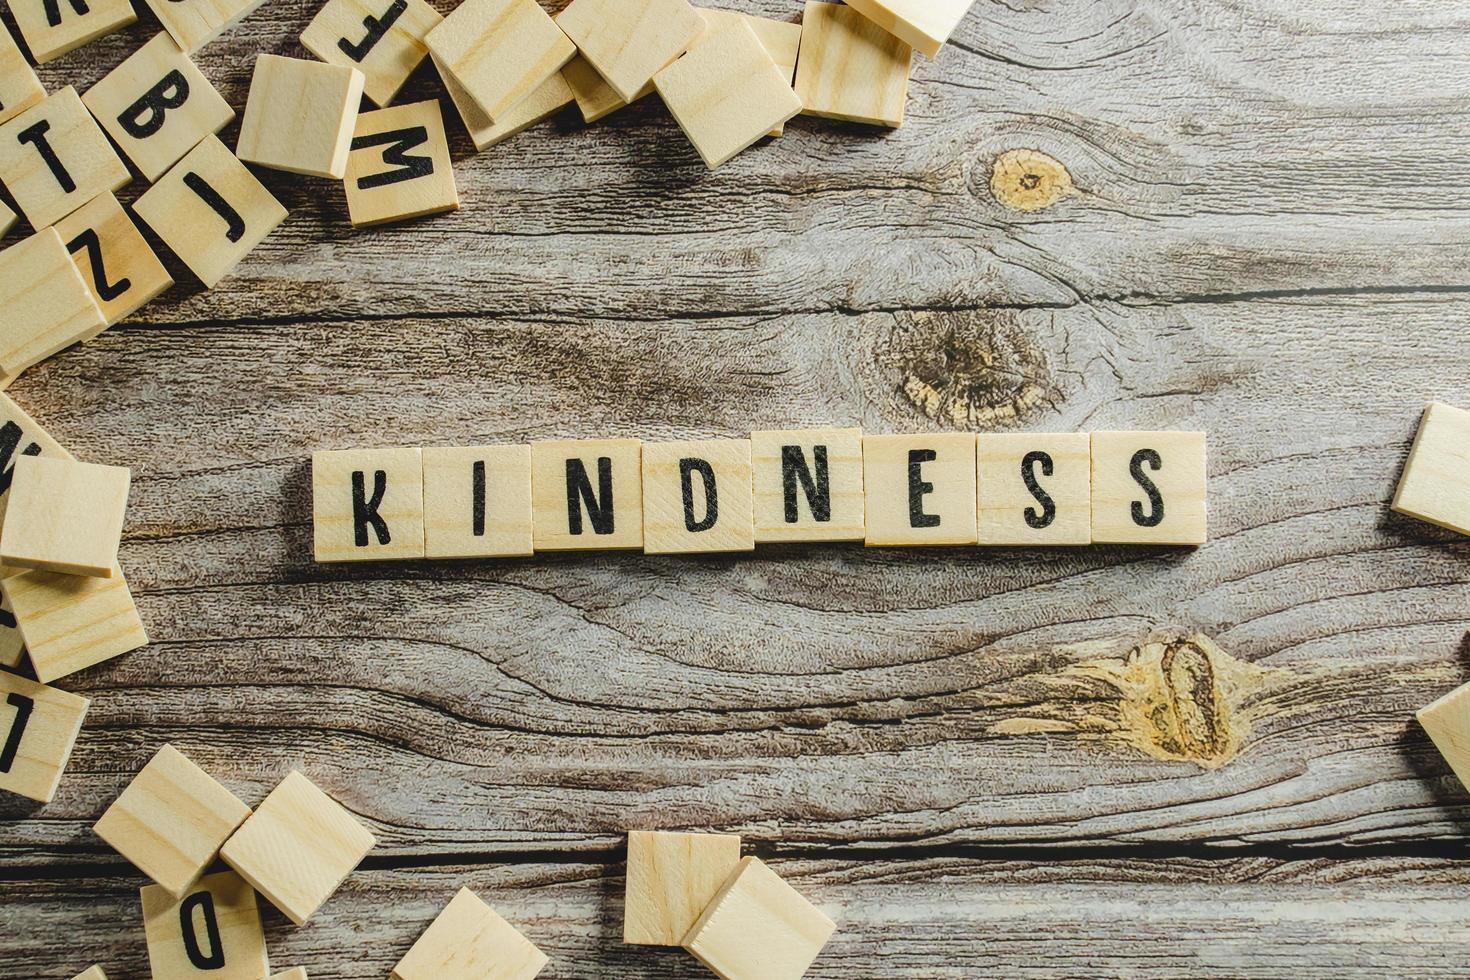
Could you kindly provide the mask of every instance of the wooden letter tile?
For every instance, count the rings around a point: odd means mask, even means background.
[[[14,462],[11,489],[0,546],[0,562],[11,567],[37,569],[74,575],[109,578],[118,573],[115,567],[130,485],[130,471],[124,467],[105,466],[43,456],[22,456]]]
[[[752,433],[755,538],[758,543],[838,541],[863,541],[866,537],[863,465],[863,436],[860,428],[827,430],[761,431]]]
[[[67,0],[8,0],[8,5],[34,60],[39,64],[47,63],[96,39],[135,22],[137,17],[130,0],[86,0],[82,2]]]
[[[848,4],[872,20],[889,33],[894,34],[932,59],[951,36],[973,4],[975,0],[848,0]]]
[[[644,545],[642,485],[642,442],[632,439],[537,442],[532,444],[533,538],[535,551],[604,550],[641,549]]]
[[[365,76],[364,94],[379,107],[389,106],[404,83],[428,53],[425,41],[428,34],[442,22],[442,17],[424,0],[328,0],[301,36],[302,44],[315,56],[328,64],[356,68]]]
[[[531,451],[530,446],[488,446],[452,448],[427,448],[422,451],[425,548],[427,558],[455,558],[528,556],[532,554]]]
[[[347,204],[352,225],[360,228],[451,211],[458,207],[458,198],[439,100],[428,101],[362,113],[358,116],[345,181]]]
[[[10,383],[20,372],[72,344],[94,336],[106,326],[105,318],[83,277],[72,260],[59,232],[51,226],[0,252],[0,307],[6,314],[0,321],[0,388]]]
[[[562,74],[571,91],[585,122],[591,124],[630,104],[613,89],[587,59],[579,55],[564,68]],[[656,92],[652,79],[636,93],[633,102],[638,101]]]
[[[152,975],[157,980],[258,980],[269,972],[268,956],[255,891],[235,873],[223,872],[205,876],[181,900],[159,885],[148,885],[140,890],[146,941]]]
[[[165,744],[93,826],[96,834],[176,899],[180,897],[197,882],[217,856],[224,843],[251,813],[249,807],[175,748]]]
[[[477,150],[482,151],[514,136],[547,118],[575,100],[564,71],[552,75],[528,97],[501,114],[499,123],[490,120],[457,81],[454,76],[436,62],[435,66]]]
[[[1470,534],[1470,412],[1442,403],[1434,403],[1427,407],[1402,474],[1392,506],[1395,511],[1465,534]]]
[[[1441,697],[1417,712],[1416,717],[1431,738],[1434,744],[1464,786],[1470,787],[1470,684],[1466,684]]]
[[[467,888],[462,888],[392,971],[391,980],[530,980],[542,971],[549,959],[537,947]]]
[[[44,803],[52,801],[90,703],[88,699],[58,690],[5,671],[0,671],[0,789]]]
[[[44,229],[102,193],[116,190],[129,182],[129,172],[73,88],[69,86],[54,93],[0,127],[0,178],[33,228]]]
[[[173,286],[173,280],[150,247],[133,221],[111,193],[105,193],[54,225],[109,326],[121,321]]]
[[[897,128],[903,123],[913,48],[848,6],[811,0],[805,6],[795,89],[808,115]]]
[[[645,551],[650,554],[703,553],[752,551],[755,545],[752,506],[751,447],[749,440],[713,440],[692,442],[644,444],[642,459]]]
[[[867,546],[919,546],[976,544],[977,540],[976,437],[971,433],[865,436],[863,454]]]
[[[233,27],[255,10],[264,0],[148,0],[149,5],[163,26],[185,52],[193,52]]]
[[[135,213],[173,250],[205,285],[212,288],[283,221],[288,213],[250,171],[214,136],[208,136],[134,204]]]
[[[745,857],[685,937],[683,946],[723,980],[741,980],[758,977],[762,980],[798,980],[804,975],[835,931],[835,924],[756,857]]]
[[[421,451],[416,448],[316,452],[313,457],[313,507],[315,558],[319,562],[346,562],[425,558],[423,478]]]
[[[1087,545],[1091,543],[1091,445],[1088,433],[1009,433],[979,435],[977,463],[979,545],[991,546]]]
[[[751,28],[780,71],[788,86],[794,86],[795,71],[798,59],[802,28],[799,23],[782,21],[726,10],[701,8],[699,12],[709,26],[705,34],[705,38],[720,30],[729,29],[739,24],[744,24]],[[783,123],[771,129],[769,136],[781,136],[785,128]]]
[[[105,973],[100,966],[94,965],[72,979],[75,980],[107,980]]]
[[[1207,477],[1206,438],[1203,432],[1096,432],[1092,434],[1092,538],[1095,543],[1202,545],[1207,539]]]
[[[40,102],[47,96],[45,90],[26,58],[4,25],[0,23],[0,125]]]
[[[341,180],[346,174],[347,160],[365,82],[363,74],[356,69],[266,54],[258,55],[237,145],[237,155],[242,161],[296,174]]]
[[[655,74],[687,50],[706,28],[698,11],[685,0],[574,0],[556,17],[556,22],[577,46],[583,56],[600,74],[624,102],[636,101],[639,93]]]
[[[487,117],[498,123],[505,112],[529,96],[576,55],[576,47],[535,0],[466,0],[427,36],[426,43],[442,72],[451,75]]]
[[[633,831],[629,833],[623,943],[677,947],[740,862],[741,837],[729,835]]]
[[[106,579],[38,571],[30,571],[3,579],[0,586],[11,607],[37,677],[46,683],[146,645],[147,636],[122,573]]]

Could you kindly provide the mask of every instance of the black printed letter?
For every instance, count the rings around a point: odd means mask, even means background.
[[[191,894],[179,905],[180,921],[185,951],[190,962],[197,970],[217,970],[226,965],[213,898],[207,890]],[[197,906],[201,911],[209,942],[210,954],[205,956],[200,947],[194,924],[193,912]]]
[[[1165,512],[1164,501],[1156,485],[1143,471],[1143,464],[1147,463],[1153,471],[1159,471],[1162,467],[1162,461],[1158,452],[1152,449],[1140,449],[1132,458],[1130,465],[1130,474],[1143,490],[1149,499],[1151,511],[1145,515],[1141,502],[1135,501],[1131,503],[1131,512],[1134,523],[1141,527],[1156,527],[1163,522]]]
[[[367,500],[365,488],[365,475],[363,471],[353,471],[352,476],[352,488],[355,543],[357,547],[365,547],[369,545],[368,527],[371,523],[380,545],[388,545],[391,540],[390,530],[378,511],[386,491],[387,475],[382,469],[374,472],[374,486],[372,498]]]
[[[8,492],[13,476],[13,458],[24,432],[15,422],[7,421],[0,428],[0,495]],[[29,456],[39,456],[42,451],[38,444],[31,442],[20,452]]]
[[[351,144],[352,151],[390,144],[382,153],[384,163],[399,168],[359,178],[358,189],[366,190],[389,185],[430,175],[435,171],[432,157],[406,155],[407,151],[428,142],[427,127],[419,126],[354,138]]]
[[[62,21],[59,0],[44,0],[43,5],[49,27],[59,27]],[[70,0],[70,4],[74,12],[79,16],[83,16],[89,13],[89,8],[85,0]]]
[[[74,253],[85,248],[88,255],[94,287],[99,298],[104,301],[112,301],[127,292],[131,287],[131,282],[126,276],[114,283],[109,282],[103,257],[100,239],[95,230],[90,228],[83,231],[67,244],[68,251]]]
[[[1043,475],[1049,477],[1053,475],[1054,463],[1051,455],[1040,451],[1032,451],[1025,456],[1021,465],[1021,476],[1028,490],[1043,508],[1039,515],[1034,507],[1027,507],[1024,512],[1025,521],[1031,528],[1040,530],[1050,526],[1055,520],[1057,509],[1053,498],[1038,484],[1034,469],[1039,462]]]
[[[782,446],[782,469],[783,491],[786,523],[793,524],[799,521],[797,490],[798,479],[816,522],[831,522],[831,505],[827,447],[819,444],[813,450],[815,477],[807,465],[801,446]]]
[[[116,118],[118,122],[129,136],[139,140],[147,138],[158,132],[164,123],[167,110],[181,107],[187,100],[190,92],[187,80],[181,71],[172,70]]]
[[[381,18],[364,17],[364,26],[367,33],[361,42],[353,44],[344,38],[338,40],[338,48],[355,62],[359,63],[366,57],[392,26],[407,9],[407,0],[395,0]]]
[[[923,511],[923,497],[934,490],[933,484],[923,480],[921,471],[922,463],[936,461],[938,452],[929,448],[921,450],[910,450],[908,456],[908,475],[910,526],[914,528],[928,528],[941,526],[940,516],[927,514]]]
[[[22,144],[29,143],[33,144],[64,193],[70,194],[75,191],[76,186],[69,173],[61,163],[45,135],[50,129],[50,121],[42,120],[17,133],[16,139]]]
[[[594,494],[585,466],[580,459],[567,459],[565,465],[566,477],[569,533],[574,536],[583,533],[581,504],[585,503],[588,517],[596,535],[611,535],[615,531],[614,519],[611,457],[600,457],[597,462],[599,490]]]
[[[718,495],[715,474],[711,465],[708,461],[696,458],[682,458],[679,463],[685,527],[689,532],[696,533],[710,530],[718,522]],[[695,515],[692,473],[699,472],[705,493],[704,517],[696,520]]]
[[[232,243],[241,241],[246,228],[243,218],[232,206],[199,175],[191,171],[183,176],[184,183],[190,189],[226,222],[226,239]]]
[[[16,709],[16,715],[5,743],[0,752],[0,773],[9,773],[17,755],[21,739],[23,735],[34,707],[33,699],[17,693],[10,693],[7,698],[7,703]]]
[[[485,535],[486,511],[486,465],[484,460],[476,460],[472,468],[472,513],[473,535],[477,537]]]

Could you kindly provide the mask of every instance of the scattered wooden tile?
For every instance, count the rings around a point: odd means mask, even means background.
[[[423,479],[421,452],[418,448],[324,451],[312,455],[313,513],[315,558],[319,562],[346,562],[425,558]]]
[[[535,551],[604,550],[641,549],[644,545],[642,486],[642,443],[635,439],[549,441],[532,443],[533,539]]]
[[[752,433],[755,540],[759,543],[839,541],[863,541],[866,535],[863,466],[863,434],[859,428],[844,429],[760,431]]]
[[[269,980],[308,980],[308,976],[306,968],[298,967],[272,976]]]
[[[556,18],[556,22],[575,44],[583,56],[602,76],[625,103],[635,101],[654,75],[685,52],[702,33],[705,25],[697,10],[685,0],[574,0]]]
[[[229,871],[205,876],[181,900],[157,884],[140,889],[146,943],[152,975],[156,980],[187,980],[206,976],[215,980],[258,980],[269,972],[268,956],[255,891],[239,876]]]
[[[1470,683],[1456,689],[1417,711],[1416,717],[1431,738],[1434,744],[1464,786],[1470,787]]]
[[[148,4],[164,27],[184,51],[193,52],[232,28],[259,7],[263,0],[148,0]]]
[[[379,107],[389,106],[407,79],[427,55],[426,36],[444,20],[426,0],[328,0],[301,36],[302,45],[325,63],[360,69],[365,78],[364,94]]]
[[[1092,437],[1092,540],[1097,543],[1177,545],[1201,545],[1207,540],[1207,480],[1206,435],[1202,432],[1093,432]]]
[[[902,125],[907,95],[913,48],[848,6],[811,0],[805,5],[795,90],[805,107],[803,113],[814,116],[896,128]]]
[[[1431,403],[1424,413],[1395,495],[1392,507],[1397,512],[1465,534],[1470,534],[1470,412],[1442,403]]]
[[[3,238],[14,225],[19,217],[2,201],[0,201],[0,238]]]
[[[548,963],[547,956],[470,890],[463,887],[391,972],[392,980],[532,980]]]
[[[977,456],[978,544],[988,546],[1086,545],[1091,543],[1091,443],[1088,433],[1005,433],[979,435]]]
[[[166,744],[144,767],[95,824],[94,832],[170,895],[178,899],[196,883],[217,856],[222,845],[250,814],[250,808],[173,746]]]
[[[50,226],[0,252],[0,306],[7,314],[0,322],[0,387],[7,385],[25,369],[76,342],[92,337],[106,326],[105,317],[68,252],[59,232]]]
[[[577,48],[535,0],[466,0],[427,36],[426,43],[442,73],[451,75],[488,118],[499,123],[503,114],[525,99],[571,60]]]
[[[215,136],[208,136],[134,204],[134,211],[180,258],[205,285],[212,288],[284,220],[288,212],[253,175]]]
[[[514,136],[547,118],[574,101],[574,95],[566,79],[565,71],[554,73],[526,99],[502,113],[498,123],[487,117],[452,75],[436,62],[436,67],[469,135],[477,150],[483,151]]]
[[[77,736],[90,703],[88,699],[58,690],[5,671],[0,671],[0,789],[43,803],[51,801],[68,762]]]
[[[94,40],[135,22],[137,17],[130,0],[9,0],[8,5],[24,40],[37,64],[47,63]]]
[[[957,28],[973,4],[975,0],[847,0],[848,4],[873,21],[886,31],[898,37],[930,58],[935,57]]]
[[[863,445],[866,535],[867,546],[906,546],[971,545],[977,543],[976,435],[964,433],[865,436]]]
[[[629,834],[628,847],[623,942],[630,944],[678,946],[740,862],[741,837],[730,835],[633,831]]]
[[[375,838],[343,807],[296,770],[291,772],[268,796],[223,847],[220,857],[298,926],[306,922],[335,891],[375,844]]]
[[[59,458],[23,455],[14,461],[11,490],[0,542],[0,563],[15,568],[39,569],[79,576],[109,578],[116,574],[117,554],[130,485],[130,472],[126,467],[106,466]]]
[[[0,125],[40,102],[46,97],[46,92],[33,69],[5,26],[0,23]]]
[[[644,444],[642,456],[644,548],[648,554],[669,554],[753,551],[755,544],[752,511],[751,445],[748,439]]]
[[[235,117],[233,110],[168,33],[159,33],[81,96],[83,102],[143,176],[151,182],[157,180],[207,136],[221,132]]]
[[[75,980],[107,980],[105,973],[100,966],[94,965],[72,979]]]
[[[242,161],[296,174],[341,180],[346,174],[348,156],[365,82],[363,74],[356,69],[262,53],[257,59],[237,145],[237,155]]]
[[[531,448],[525,445],[442,448],[426,448],[422,452],[425,549],[427,558],[457,558],[527,556],[532,555]]]
[[[57,223],[55,227],[109,326],[122,321],[172,286],[173,280],[137,227],[111,192],[101,195]],[[99,330],[82,339],[92,339]]]
[[[731,28],[742,23],[753,30],[768,54],[777,66],[788,86],[793,86],[798,58],[802,29],[799,23],[776,20],[728,10],[700,8],[701,15],[709,26],[704,37],[715,31]],[[783,135],[785,123],[771,129],[769,135],[773,137]]]
[[[0,580],[0,587],[12,610],[36,676],[45,684],[138,648],[149,642],[123,574],[107,579],[37,571],[29,571]]]
[[[682,945],[723,980],[742,980],[758,977],[762,980],[800,980],[836,930],[833,922],[756,857],[745,857],[690,930]]]
[[[571,91],[585,122],[591,124],[630,104],[619,95],[587,60],[579,55],[572,60],[561,72]],[[652,79],[635,94],[631,102],[636,102],[656,92]]]
[[[361,113],[357,118],[345,179],[346,197],[352,226],[360,228],[447,212],[458,208],[458,197],[439,100],[422,102]]]
[[[69,86],[54,93],[0,126],[0,178],[33,228],[44,229],[102,193],[116,190],[129,182],[129,172],[73,88]]]

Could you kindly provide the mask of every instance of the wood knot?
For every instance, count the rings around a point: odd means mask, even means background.
[[[1001,153],[994,161],[991,178],[991,192],[1000,204],[1015,211],[1030,212],[1042,210],[1078,193],[1067,168],[1059,161],[1049,155],[1035,149],[1013,149]]]
[[[960,428],[993,427],[1017,424],[1041,407],[1052,405],[1058,397],[1045,352],[1010,313],[977,311],[964,313],[917,313],[900,316],[889,349],[901,372],[900,390],[915,407],[932,420]]]

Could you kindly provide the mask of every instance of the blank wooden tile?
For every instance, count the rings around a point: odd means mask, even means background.
[[[203,877],[181,900],[156,884],[140,889],[148,956],[154,980],[259,980],[269,972],[269,961],[255,891],[233,872],[221,872]]]
[[[442,448],[426,448],[422,452],[425,546],[427,558],[455,558],[525,556],[532,555],[531,450],[527,445]]]
[[[793,86],[798,58],[802,29],[799,23],[771,19],[728,10],[701,8],[699,12],[709,26],[705,34],[695,47],[713,32],[743,24],[753,30],[768,54],[777,66],[788,86]],[[769,136],[781,136],[785,128],[783,123],[771,129]]]
[[[0,385],[7,385],[24,370],[68,346],[91,337],[107,326],[104,315],[72,259],[59,232],[50,226],[0,252],[0,306],[7,314],[0,322]]]
[[[426,0],[328,0],[301,36],[302,45],[319,59],[330,64],[356,68],[365,76],[364,94],[379,107],[388,106],[411,74],[427,55],[426,37],[443,19]]]
[[[346,197],[352,226],[360,228],[447,212],[458,208],[458,195],[439,100],[428,101],[366,112],[358,116],[345,179]]]
[[[4,25],[0,23],[0,125],[40,102],[47,96],[45,90],[20,48]]]
[[[377,842],[352,814],[297,771],[292,771],[267,797],[223,847],[220,857],[298,926],[306,922],[335,891]]]
[[[1416,712],[1417,719],[1431,738],[1434,744],[1464,786],[1470,787],[1470,683],[1454,690]]]
[[[630,104],[619,95],[587,60],[579,55],[563,69],[562,74],[586,123],[591,124]],[[636,102],[655,93],[655,87],[652,79],[636,93],[632,101]]]
[[[484,114],[450,73],[438,65],[436,60],[436,67],[468,133],[477,150],[482,151],[514,136],[547,118],[574,101],[574,96],[563,72],[554,73],[528,97],[504,112],[497,124]]]
[[[346,562],[425,558],[423,482],[421,451],[416,448],[320,451],[313,455],[313,516],[315,557],[318,562]]]
[[[295,174],[340,180],[346,175],[347,161],[365,82],[363,74],[356,69],[262,53],[257,59],[236,150],[241,161]]]
[[[111,192],[101,195],[54,225],[109,326],[124,320],[172,286],[173,280],[137,227]],[[95,331],[83,340],[96,336]]]
[[[67,0],[8,0],[8,5],[33,59],[39,64],[47,63],[96,39],[135,22],[137,17],[130,0],[84,0],[78,3]]]
[[[747,856],[717,894],[684,939],[684,947],[724,980],[742,980],[758,977],[762,980],[798,980],[804,975],[835,931],[834,923],[757,858]]]
[[[107,980],[106,974],[100,966],[94,965],[72,979],[75,980]]]
[[[546,955],[470,890],[463,887],[392,971],[392,980],[529,980],[539,974],[549,961]]]
[[[287,212],[256,177],[214,136],[208,136],[136,202],[133,210],[208,287],[213,287],[228,274],[285,219]]]
[[[487,117],[498,123],[505,112],[529,96],[576,55],[576,47],[535,0],[466,0],[429,34],[425,42],[443,73],[450,74]]]
[[[1203,432],[1096,432],[1092,434],[1092,538],[1095,543],[1201,545],[1207,539],[1207,477],[1206,438]]]
[[[977,540],[976,436],[965,433],[865,436],[863,445],[866,533],[867,546],[920,546],[976,544]]]
[[[807,115],[896,128],[902,125],[907,96],[913,48],[848,6],[811,0],[805,6],[795,88]]]
[[[0,790],[45,803],[51,802],[66,767],[90,700],[0,670]]]
[[[143,768],[94,826],[95,833],[172,896],[180,897],[195,884],[215,859],[225,842],[250,814],[250,808],[172,745],[165,745]]]
[[[649,554],[705,553],[753,551],[755,545],[752,509],[751,445],[748,439],[644,444],[642,453],[644,525],[644,549]]]
[[[0,540],[0,563],[12,567],[44,570],[80,576],[113,577],[130,485],[130,471],[125,467],[108,466],[40,456],[21,456],[14,463],[10,496]]]
[[[896,36],[931,58],[935,56],[957,28],[975,0],[847,0],[848,4],[872,20],[886,31]]]
[[[1085,545],[1091,543],[1091,442],[1088,433],[1004,433],[979,435],[977,458],[978,512],[978,543],[985,546]]]
[[[33,668],[38,678],[46,683],[139,648],[149,641],[122,573],[108,579],[38,571],[30,571],[0,580],[0,586],[11,607]]]
[[[635,831],[629,834],[628,846],[623,943],[666,946],[679,946],[697,919],[740,863],[741,837],[731,835]]]
[[[685,0],[574,0],[556,17],[556,22],[577,46],[583,56],[625,102],[636,101],[639,93],[655,74],[685,52],[704,30],[704,22],[695,8]]]
[[[184,51],[193,52],[232,28],[257,9],[264,0],[148,0],[148,4],[164,27]]]
[[[641,549],[644,545],[642,482],[642,442],[632,439],[549,441],[532,443],[533,504],[533,543],[536,551],[603,550]]]
[[[862,541],[866,538],[862,430],[851,429],[756,431],[751,435],[753,476],[755,538],[758,543],[840,541]]]
[[[1432,403],[1426,409],[1402,474],[1392,506],[1395,511],[1465,534],[1470,534],[1470,412],[1442,403]]]
[[[127,169],[73,88],[68,85],[0,126],[0,178],[33,228],[44,229],[102,193],[116,190],[130,181]]]

